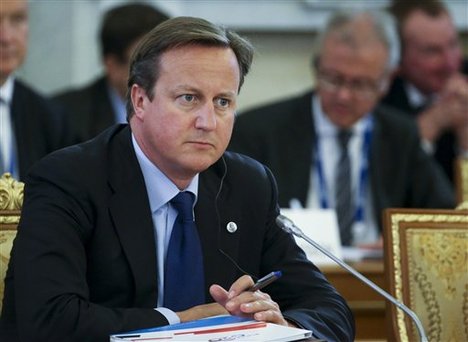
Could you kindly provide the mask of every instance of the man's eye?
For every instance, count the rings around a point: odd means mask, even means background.
[[[189,102],[193,102],[195,100],[195,96],[190,94],[184,94],[182,97],[184,101]]]
[[[223,107],[228,107],[230,104],[230,100],[223,98],[218,98],[217,101],[216,100],[218,106]]]

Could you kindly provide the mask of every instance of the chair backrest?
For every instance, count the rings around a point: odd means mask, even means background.
[[[20,217],[20,213],[23,201],[23,193],[24,183],[15,180],[9,173],[4,173],[0,179],[0,310],[2,305],[4,290],[4,279],[10,256],[13,241],[16,235],[17,227]]]
[[[460,203],[468,201],[468,157],[458,157],[455,162],[455,186],[457,199],[457,203]]]
[[[416,313],[421,321],[429,341],[468,341],[468,210],[396,209],[386,209],[384,216],[384,249],[386,282],[390,293]],[[387,315],[390,340],[401,341],[419,341],[419,335],[411,319],[393,305],[387,303]]]

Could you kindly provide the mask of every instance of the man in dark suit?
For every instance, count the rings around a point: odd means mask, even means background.
[[[100,32],[100,42],[103,66],[106,74],[81,88],[67,90],[54,96],[54,100],[65,108],[73,120],[72,124],[77,133],[80,142],[90,139],[113,124],[126,122],[125,100],[127,85],[129,62],[132,53],[142,36],[154,27],[168,18],[167,16],[149,4],[133,3],[118,6],[108,11],[104,16]]]
[[[47,154],[66,145],[70,136],[66,130],[65,116],[61,115],[52,104],[24,83],[15,78],[14,72],[22,63],[26,55],[28,32],[28,6],[27,1],[14,1],[2,2],[0,9],[0,24],[2,28],[0,32],[0,173],[9,172],[17,179],[23,179],[31,166],[38,160]]]
[[[463,63],[461,46],[455,26],[446,7],[442,1],[404,1],[397,0],[392,3],[390,10],[395,16],[399,24],[400,39],[402,44],[402,53],[400,66],[387,95],[383,99],[383,103],[398,108],[416,119],[424,148],[440,163],[449,178],[453,180],[454,176],[454,162],[456,157],[463,154],[468,155],[468,62]]]
[[[128,96],[129,125],[116,125],[90,141],[62,150],[43,159],[32,171],[26,182],[26,189],[21,221],[8,270],[0,329],[0,337],[30,341],[38,340],[61,341],[108,340],[109,334],[191,320],[226,313],[246,316],[262,321],[311,329],[315,336],[330,341],[351,341],[354,337],[353,317],[345,302],[314,265],[309,262],[292,237],[277,226],[275,220],[279,213],[275,181],[269,169],[250,158],[225,151],[231,135],[238,92],[249,69],[253,53],[251,45],[236,34],[198,18],[181,17],[169,20],[152,30],[143,40],[132,60]],[[185,232],[199,236],[184,242],[194,247],[189,257],[201,261],[202,271],[174,269],[167,266],[179,220],[174,202],[182,193],[196,199],[196,205],[190,204],[189,212],[194,211],[196,228]],[[249,291],[254,279],[276,270],[283,271],[283,276],[261,291]],[[166,282],[174,276],[182,279],[172,285],[183,288],[174,295],[181,297],[188,294],[186,302],[176,309],[171,300],[172,287]],[[192,218],[184,223],[193,226]],[[200,279],[204,285],[197,290]]]
[[[454,207],[453,192],[447,180],[435,163],[420,147],[416,128],[411,120],[388,108],[376,105],[386,89],[392,69],[396,64],[399,53],[395,30],[390,15],[383,13],[335,13],[319,38],[319,49],[316,64],[317,86],[316,91],[254,109],[238,116],[229,149],[247,154],[267,165],[272,171],[278,182],[280,207],[289,207],[299,203],[302,207],[333,208],[337,211],[342,243],[346,245],[364,245],[375,247],[381,246],[380,234],[382,209],[389,207]],[[349,186],[347,203],[342,222],[337,203],[343,199],[342,190]],[[341,133],[349,131],[348,145],[342,151],[338,139]],[[342,183],[341,171],[350,168],[346,184]],[[348,167],[339,162],[344,155],[349,160]]]

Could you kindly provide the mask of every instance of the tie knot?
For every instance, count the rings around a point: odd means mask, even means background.
[[[339,144],[342,149],[346,149],[348,145],[349,139],[350,139],[352,135],[352,131],[347,129],[340,129],[338,133],[338,140]]]
[[[194,196],[191,192],[183,191],[185,192],[180,192],[173,198],[172,198],[170,202],[184,221],[193,221],[193,208]]]

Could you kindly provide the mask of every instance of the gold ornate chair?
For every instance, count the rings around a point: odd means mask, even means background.
[[[385,270],[388,289],[391,294],[415,312],[421,321],[429,341],[468,341],[468,210],[461,208],[456,210],[408,209],[386,209],[384,216],[384,240]],[[419,341],[419,334],[411,319],[393,305],[387,303],[387,316],[390,341]]]
[[[462,158],[464,157],[458,157],[455,162],[455,186],[457,199],[457,203],[461,203],[467,201],[468,201],[468,157]]]
[[[23,201],[23,193],[24,183],[15,180],[9,173],[4,173],[0,179],[0,308],[1,310],[4,290],[4,279],[10,256],[13,241],[16,235],[16,229],[19,222],[21,208]]]

